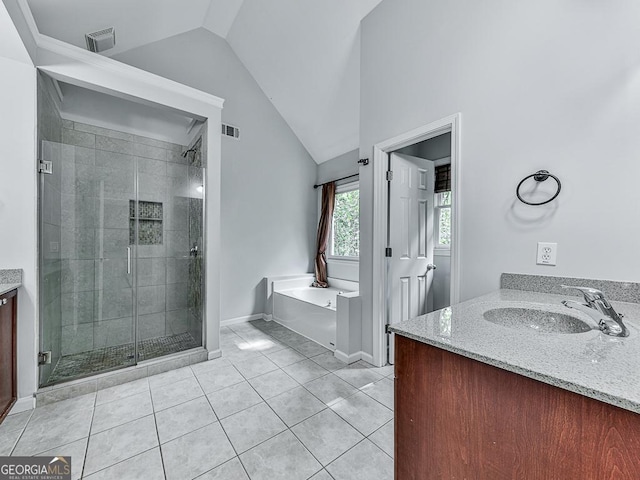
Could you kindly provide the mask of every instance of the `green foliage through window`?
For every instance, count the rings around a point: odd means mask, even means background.
[[[335,194],[335,203],[333,219],[333,248],[331,254],[335,256],[359,257],[359,189]]]
[[[437,238],[437,245],[443,247],[448,247],[451,243],[451,191],[436,193],[436,206]]]
[[[451,241],[451,211],[450,206],[446,208],[441,208],[439,217],[438,240],[438,245],[450,245]]]

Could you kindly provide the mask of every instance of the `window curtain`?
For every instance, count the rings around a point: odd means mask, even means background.
[[[332,224],[333,215],[335,200],[336,185],[334,181],[323,185],[322,192],[322,201],[321,214],[318,227],[317,238],[317,248],[315,260],[315,280],[311,286],[321,288],[328,288],[327,273],[326,251]]]

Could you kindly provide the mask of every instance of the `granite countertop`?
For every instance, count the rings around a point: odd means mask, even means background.
[[[0,296],[15,289],[20,287],[22,284],[22,269],[0,269]]]
[[[2,295],[20,287],[22,283],[0,283],[0,295]]]
[[[587,315],[574,309],[569,309],[560,304],[562,300],[578,298],[562,295],[518,290],[503,289],[441,310],[390,326],[391,332],[440,348],[586,396],[629,410],[640,414],[640,304],[615,301],[610,301],[618,313],[624,314],[624,322],[631,333],[627,338],[620,338],[604,335],[598,330],[594,321]],[[563,313],[578,317],[594,329],[582,333],[572,334],[542,333],[530,328],[513,328],[495,324],[484,319],[483,312],[500,307],[521,307]]]

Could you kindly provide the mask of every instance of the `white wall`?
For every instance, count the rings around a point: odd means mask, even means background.
[[[36,245],[36,129],[36,72],[24,47],[20,42],[4,43],[9,36],[16,38],[17,33],[3,6],[0,4],[0,83],[0,105],[4,113],[0,118],[0,269],[23,268],[23,288],[19,289],[18,309],[18,397],[23,398],[32,394],[36,385],[36,373],[32,366],[37,352],[36,347],[37,330],[36,315],[37,284]]]
[[[61,83],[61,89],[64,96],[60,106],[60,114],[64,119],[118,131],[125,131],[132,134],[180,145],[189,145],[200,128],[196,127],[189,132],[189,128],[193,119],[186,115],[172,111],[166,108],[147,105],[67,84]]]
[[[433,272],[432,293],[433,291],[433,304],[432,308],[434,311],[450,305],[450,294],[451,266],[450,255],[441,254],[436,250],[434,253],[434,263],[437,268]]]
[[[319,164],[317,167],[317,183],[319,184],[335,180],[347,176],[353,175],[359,173],[359,166],[358,162],[359,158],[359,150],[356,149],[332,159]],[[357,178],[354,178],[348,181],[357,180]]]
[[[316,228],[316,196],[313,187],[316,176],[316,165],[291,130],[223,39],[202,28],[117,55],[115,59],[224,98],[223,122],[240,127],[240,139],[222,138],[222,282],[222,320],[264,312],[266,293],[263,277],[311,272]]]
[[[611,2],[554,1],[525,2],[456,0],[444,2],[425,2],[421,0],[384,1],[363,21],[361,75],[361,156],[370,156],[373,144],[457,112],[462,112],[461,179],[461,300],[498,288],[500,272],[510,272],[640,281],[640,269],[637,179],[640,175],[638,127],[640,123],[640,3],[634,0]],[[371,294],[372,171],[361,168],[361,280],[363,298],[363,349],[371,351]],[[558,200],[544,207],[528,207],[515,200],[515,187],[523,177],[544,167],[561,178],[564,187]],[[557,267],[535,266],[535,253],[537,241],[559,242]]]
[[[27,22],[23,16],[18,0],[1,0],[0,5],[0,57],[13,59],[25,63],[33,63],[36,57],[37,46],[34,39],[27,26]]]

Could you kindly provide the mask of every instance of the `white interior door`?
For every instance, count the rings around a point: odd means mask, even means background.
[[[387,297],[388,313],[388,324],[397,323],[427,313],[430,307],[430,288],[433,277],[433,219],[434,181],[435,169],[432,161],[401,154],[391,153],[391,169],[393,177],[390,182],[389,199],[389,245],[392,249],[392,256],[389,260]],[[394,334],[389,337],[389,363],[394,364]]]

